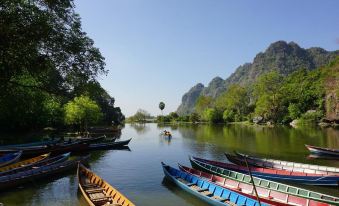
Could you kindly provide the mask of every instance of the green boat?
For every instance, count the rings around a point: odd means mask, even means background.
[[[255,177],[253,177],[254,184],[259,188],[264,188],[277,191],[284,193],[293,195],[314,200],[321,202],[327,203],[333,205],[339,205],[339,198],[332,196],[312,191],[305,189],[292,186],[285,184],[272,181]],[[189,157],[192,167],[206,172],[238,181],[238,182],[251,183],[251,176],[237,172],[219,167],[209,164],[203,161],[203,159],[193,157]]]

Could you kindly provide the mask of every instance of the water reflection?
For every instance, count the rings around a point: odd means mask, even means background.
[[[139,134],[144,134],[148,132],[150,129],[149,125],[145,123],[133,123],[129,125],[137,132],[137,134],[141,135]]]

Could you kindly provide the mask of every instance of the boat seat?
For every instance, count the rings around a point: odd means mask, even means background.
[[[213,199],[221,201],[226,201],[226,199],[224,198],[219,197],[221,196],[212,196]]]
[[[90,188],[90,187],[95,188],[99,188],[99,186],[98,185],[89,183],[90,184],[82,184],[83,187]]]
[[[188,184],[190,184],[190,182],[186,181],[186,180],[179,177],[180,178],[177,178],[179,181],[187,185]]]
[[[207,196],[212,196],[212,193],[210,191],[206,190],[205,191],[201,191],[200,193]]]
[[[102,188],[88,188],[90,189],[86,189],[84,190],[88,193],[95,193],[102,192],[105,190]]]

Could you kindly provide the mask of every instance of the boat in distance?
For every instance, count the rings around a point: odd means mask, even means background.
[[[171,167],[162,162],[162,165],[165,176],[167,178],[173,182],[179,187],[211,205],[222,206],[229,205],[258,206],[260,205],[258,201],[240,194],[236,192],[219,186],[202,179],[198,177]],[[269,204],[261,203],[262,206],[265,206]]]
[[[104,180],[93,172],[84,166],[80,162],[78,165],[77,174],[79,183],[78,185],[80,190],[87,202],[91,206],[105,205],[108,206],[134,206],[134,204],[126,197]]]
[[[92,150],[110,149],[115,149],[124,148],[128,145],[132,138],[127,140],[121,141],[107,142],[91,144],[89,145],[89,149]]]

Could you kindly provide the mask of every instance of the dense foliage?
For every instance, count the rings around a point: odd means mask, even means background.
[[[74,100],[73,100],[64,105],[65,111],[65,123],[71,125],[80,125],[80,131],[87,131],[88,125],[88,124],[95,123],[93,124],[98,123],[98,121],[102,118],[103,114],[101,112],[100,107],[96,104],[97,103],[89,98],[90,97],[85,96],[81,96],[79,97],[75,97]]]
[[[96,79],[99,75],[107,74],[104,59],[99,50],[94,46],[94,42],[81,29],[80,17],[75,13],[73,0],[58,1],[34,0],[3,0],[0,4],[0,122],[1,129],[9,129],[38,128],[46,126],[63,126],[63,105],[77,96],[86,95],[97,102],[104,114],[103,123],[121,122],[124,118],[119,108],[114,108],[114,101],[100,85]]]

